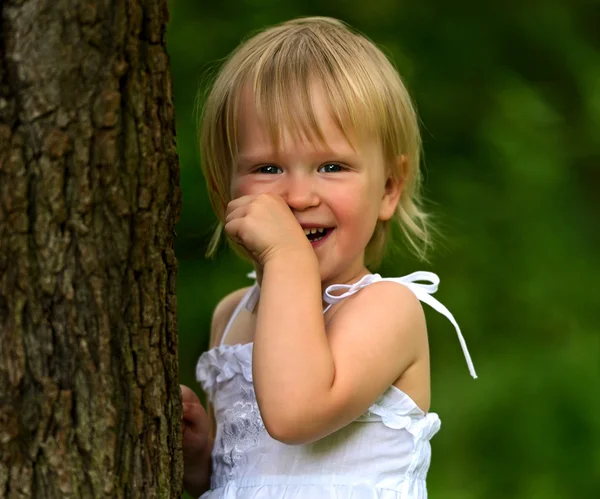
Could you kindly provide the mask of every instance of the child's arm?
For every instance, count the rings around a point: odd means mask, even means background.
[[[210,488],[211,463],[211,456],[215,438],[216,426],[214,412],[209,401],[205,411],[197,397],[191,389],[182,385],[183,419],[183,441],[184,471],[183,486],[188,494],[197,497]],[[212,320],[209,349],[219,345],[226,325],[231,315],[248,288],[244,288],[228,295],[216,306]]]
[[[318,274],[308,259],[295,254],[292,265],[282,256],[267,263],[264,269],[254,350],[254,384],[262,416],[269,433],[277,439],[287,443],[305,443],[321,438],[346,425],[362,414],[400,375],[417,362],[428,362],[427,332],[422,307],[410,290],[396,283],[384,282],[370,285],[341,303],[326,329],[324,323],[319,287],[315,292],[313,281]]]
[[[349,423],[359,416],[397,379],[411,366],[428,360],[426,329],[422,308],[413,293],[403,286],[389,282],[373,284],[340,304],[326,331],[323,315],[321,292],[321,271],[335,275],[340,271],[338,258],[332,253],[323,255],[321,264],[289,207],[279,196],[263,194],[238,198],[229,204],[226,228],[228,234],[252,252],[262,270],[262,282],[253,355],[253,377],[256,394],[264,424],[272,437],[287,443],[303,443],[316,440]]]

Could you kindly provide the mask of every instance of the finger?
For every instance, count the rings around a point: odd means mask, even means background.
[[[242,246],[248,251],[253,252],[255,248],[254,247],[256,243],[256,235],[254,229],[256,226],[256,221],[251,220],[247,217],[242,217],[238,218],[234,218],[225,224],[224,229],[229,238],[236,243]]]
[[[244,242],[241,236],[240,231],[242,230],[243,220],[242,218],[236,218],[226,222],[224,227],[225,231],[230,238],[235,242],[243,245]]]
[[[254,200],[256,196],[250,195],[247,195],[236,198],[230,201],[227,206],[227,213],[228,213],[240,207],[248,204],[253,200]]]
[[[208,431],[209,425],[209,420],[205,409],[201,404],[191,403],[183,403],[183,422],[193,433],[202,434]]]
[[[209,436],[208,432],[199,433],[195,432],[192,428],[186,425],[183,425],[182,430],[182,448],[184,455],[192,455],[198,452],[202,451],[208,440]]]
[[[196,403],[200,404],[200,400],[194,391],[188,387],[184,385],[180,385],[180,387],[182,398],[182,402],[187,403]]]
[[[238,207],[231,211],[230,211],[226,214],[225,223],[227,223],[232,220],[240,218],[242,218],[247,215],[249,209],[249,205],[246,204]]]

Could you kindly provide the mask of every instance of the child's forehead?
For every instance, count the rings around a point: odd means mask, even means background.
[[[240,154],[253,154],[258,151],[276,154],[296,149],[311,150],[316,154],[336,152],[346,154],[355,153],[358,146],[362,143],[364,138],[347,123],[343,123],[339,116],[334,113],[325,93],[317,84],[308,91],[309,100],[300,95],[290,95],[288,103],[280,106],[261,103],[251,85],[246,85],[240,93],[237,117],[237,145]]]

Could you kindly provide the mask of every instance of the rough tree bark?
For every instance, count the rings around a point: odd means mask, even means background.
[[[2,0],[0,35],[0,498],[55,498],[180,497],[182,469],[177,354],[175,281],[177,268],[173,250],[173,229],[180,212],[179,170],[174,141],[174,122],[169,64],[165,48],[165,30],[168,13],[166,0]]]

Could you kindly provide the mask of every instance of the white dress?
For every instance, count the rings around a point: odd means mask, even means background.
[[[226,327],[221,345],[211,349],[201,356],[197,365],[197,378],[213,405],[217,424],[212,460],[211,490],[202,495],[202,499],[421,499],[427,498],[426,479],[431,457],[430,440],[440,428],[440,420],[435,413],[424,413],[409,396],[392,384],[363,415],[338,431],[313,443],[301,445],[287,445],[271,438],[266,431],[260,415],[252,383],[252,344],[224,345],[223,341],[233,321],[243,306],[252,311],[258,298],[259,288],[255,285],[241,301]],[[437,290],[439,278],[430,272],[417,272],[401,278],[385,279],[377,274],[369,274],[353,285],[336,285],[328,287],[323,298],[330,306],[376,281],[393,281],[406,286],[422,301],[427,303],[444,315],[454,324],[472,375],[476,377],[471,361],[459,328],[450,312],[430,295]],[[331,293],[346,291],[338,296]],[[417,281],[430,281],[423,285]]]

